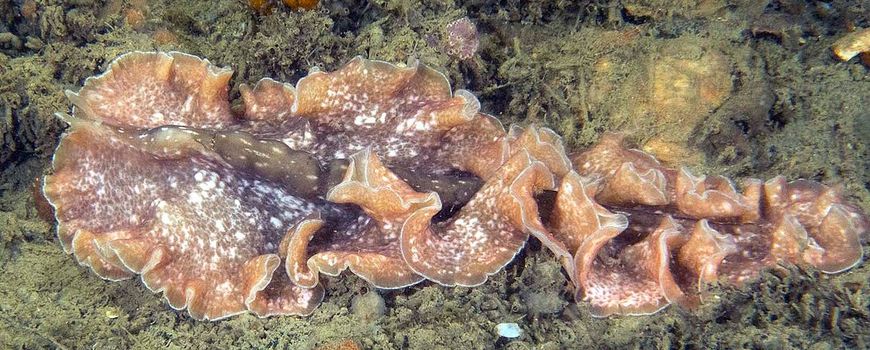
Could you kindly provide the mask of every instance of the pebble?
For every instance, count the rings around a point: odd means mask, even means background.
[[[522,330],[517,323],[500,323],[496,326],[499,336],[507,338],[519,338],[522,334]]]

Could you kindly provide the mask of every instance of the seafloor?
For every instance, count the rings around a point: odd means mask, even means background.
[[[260,318],[248,314],[217,322],[200,322],[173,310],[136,280],[114,283],[104,281],[63,253],[49,224],[37,218],[31,187],[44,171],[63,126],[52,114],[70,108],[62,91],[77,88],[119,54],[133,50],[180,50],[235,68],[234,85],[267,77],[293,82],[314,66],[332,71],[357,54],[394,63],[417,59],[446,73],[455,87],[469,89],[479,97],[485,110],[507,122],[535,122],[555,128],[572,148],[588,147],[603,131],[620,130],[632,141],[671,164],[688,166],[697,172],[769,178],[778,174],[842,185],[848,197],[870,212],[870,79],[867,67],[856,61],[840,62],[830,52],[832,42],[850,31],[870,26],[870,1],[814,1],[700,0],[494,1],[324,0],[315,11],[295,12],[281,5],[259,14],[242,1],[52,0],[5,0],[0,3],[0,333],[0,349],[86,349],[313,348],[355,344],[362,348],[454,349],[671,348],[828,349],[870,347],[870,263],[835,276],[793,267],[766,272],[761,280],[741,288],[716,288],[700,310],[688,311],[673,307],[652,316],[592,319],[586,305],[572,302],[564,274],[554,257],[534,241],[507,269],[476,288],[445,288],[429,282],[398,291],[376,291],[351,274],[327,280],[327,299],[312,316]],[[480,30],[480,50],[466,61],[448,55],[446,24],[467,15]],[[501,322],[517,322],[525,332],[518,339],[499,338],[494,327]]]

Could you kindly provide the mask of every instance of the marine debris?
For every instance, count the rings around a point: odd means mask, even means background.
[[[504,128],[496,118],[481,112],[477,98],[464,89],[453,92],[443,74],[422,65],[403,67],[357,57],[335,72],[312,72],[294,86],[264,78],[252,87],[240,85],[242,108],[232,108],[228,99],[230,71],[185,53],[134,52],[118,57],[104,74],[87,79],[79,93],[68,92],[74,111],[58,115],[70,125],[53,156],[53,173],[45,177],[43,189],[58,222],[58,237],[64,250],[104,279],[121,280],[138,275],[150,290],[162,293],[172,308],[186,309],[194,319],[215,320],[250,311],[259,316],[311,314],[324,296],[319,274],[338,275],[347,269],[379,288],[400,288],[428,280],[447,286],[477,286],[510,263],[532,234],[560,258],[576,290],[576,300],[590,302],[595,316],[653,313],[673,302],[689,308],[697,305],[704,284],[718,280],[741,284],[764,268],[781,263],[808,265],[829,273],[841,272],[860,262],[866,219],[855,206],[845,202],[840,190],[809,181],[745,180],[740,193],[725,177],[696,177],[686,169],[667,169],[646,153],[624,147],[619,135],[607,135],[592,149],[568,154],[556,132],[532,125]]]

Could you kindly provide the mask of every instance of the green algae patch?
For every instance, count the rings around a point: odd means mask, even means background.
[[[867,186],[870,181],[870,134],[868,128],[870,117],[866,107],[870,98],[870,82],[866,78],[866,67],[828,64],[829,56],[828,45],[833,41],[829,39],[807,48],[809,69],[792,60],[784,60],[787,55],[781,48],[767,43],[760,45],[759,50],[768,60],[783,60],[782,64],[772,67],[768,71],[775,81],[788,83],[774,90],[777,95],[775,108],[771,116],[775,130],[766,136],[766,150],[772,159],[768,167],[759,169],[766,175],[782,174],[790,178],[810,178],[843,185],[845,190],[866,212],[870,207],[870,190]]]
[[[52,224],[46,222],[40,218],[33,198],[35,179],[42,174],[42,171],[46,165],[45,161],[38,159],[31,159],[18,166],[0,170],[0,177],[3,181],[0,185],[0,264],[11,259],[19,254],[21,244],[28,242],[43,242],[52,240]]]
[[[67,108],[62,86],[58,86],[53,78],[53,71],[45,66],[44,60],[38,57],[31,56],[20,58],[2,58],[4,64],[0,68],[0,103],[0,146],[4,150],[0,154],[0,166],[41,154],[49,154],[57,141],[53,139],[59,134],[61,128],[60,123],[52,114],[60,108]]]

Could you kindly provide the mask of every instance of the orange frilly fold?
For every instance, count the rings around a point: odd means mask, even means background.
[[[752,179],[743,180],[741,192],[727,179],[720,177],[696,177],[686,169],[667,169],[645,153],[624,147],[621,136],[608,134],[597,146],[571,157],[577,171],[565,177],[556,199],[551,221],[553,235],[575,252],[573,258],[562,260],[577,289],[577,299],[589,302],[593,315],[644,314],[655,312],[672,303],[691,308],[698,304],[707,284],[717,282],[741,284],[757,276],[761,269],[784,263],[808,265],[828,273],[842,272],[860,262],[862,257],[861,238],[867,227],[866,219],[858,208],[845,202],[837,189],[804,180],[788,183],[780,176],[765,183]]]

